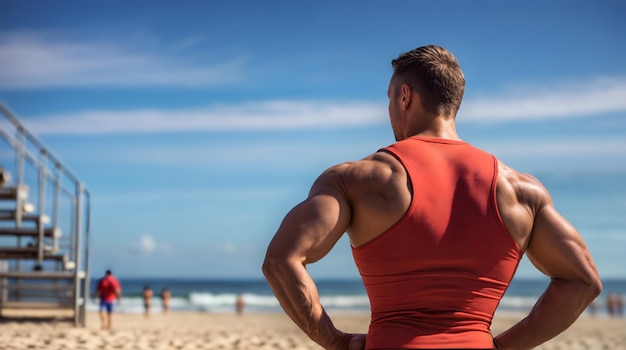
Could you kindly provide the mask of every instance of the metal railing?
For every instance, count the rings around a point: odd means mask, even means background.
[[[38,215],[42,216],[49,212],[52,227],[56,230],[61,226],[61,208],[63,199],[69,200],[69,214],[68,220],[69,242],[61,247],[58,237],[53,237],[53,245],[52,250],[61,250],[67,252],[70,260],[74,266],[67,264],[63,266],[63,271],[73,272],[74,302],[74,321],[76,325],[85,325],[85,310],[89,295],[89,272],[90,218],[90,192],[69,169],[64,166],[34,135],[30,133],[5,105],[0,102],[0,114],[9,122],[0,124],[0,135],[15,152],[15,182],[16,190],[23,188],[26,183],[25,163],[30,163],[37,173],[37,180],[35,185],[38,199],[37,208]],[[40,268],[44,261],[45,247],[44,241],[45,235],[45,226],[40,224],[38,228],[38,239],[37,264]],[[16,229],[22,227],[22,216],[24,212],[24,199],[17,195],[15,211],[15,219]],[[52,195],[50,199],[45,197],[51,184]],[[21,269],[19,260],[16,269]],[[18,247],[22,244],[18,236]]]

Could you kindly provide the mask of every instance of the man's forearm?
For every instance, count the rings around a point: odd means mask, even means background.
[[[552,280],[547,289],[538,301],[528,316],[505,332],[494,338],[499,350],[520,349],[531,349],[551,339],[572,325],[580,315],[598,294],[595,287],[579,282],[570,282],[559,280]]]
[[[287,314],[311,339],[326,349],[343,348],[342,342],[346,342],[350,339],[340,331],[336,329],[320,303],[316,286],[303,265],[298,263],[265,263],[263,271],[276,297]]]

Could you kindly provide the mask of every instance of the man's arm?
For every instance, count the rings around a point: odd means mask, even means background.
[[[263,271],[276,297],[287,314],[311,339],[326,349],[347,349],[353,338],[351,347],[363,349],[364,336],[355,336],[343,333],[335,327],[320,303],[317,289],[306,269],[306,265],[317,261],[326,255],[348,228],[351,218],[351,208],[340,188],[337,173],[332,169],[320,176],[313,186],[307,199],[295,207],[287,214],[268,248],[263,266]]]
[[[497,349],[530,349],[554,337],[569,327],[599,294],[602,288],[599,276],[591,256],[581,236],[571,224],[557,212],[547,191],[540,185],[541,202],[536,212],[530,238],[526,252],[529,259],[540,271],[551,278],[550,284],[527,317],[494,339]]]
[[[98,281],[98,283],[93,293],[93,299],[97,300],[99,296],[100,288],[100,281]]]
[[[121,286],[118,280],[116,280],[115,290],[115,294],[117,301],[118,304],[121,304],[121,299],[122,295]]]

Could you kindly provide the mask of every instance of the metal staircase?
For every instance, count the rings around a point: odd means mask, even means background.
[[[0,165],[0,317],[6,318],[27,316],[35,317],[39,314],[47,314],[42,310],[53,311],[56,317],[71,317],[75,325],[84,327],[86,304],[89,298],[88,272],[90,197],[89,192],[80,181],[31,134],[9,110],[6,106],[0,103],[0,141]]]

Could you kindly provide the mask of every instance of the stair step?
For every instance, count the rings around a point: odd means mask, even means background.
[[[34,254],[35,258],[39,253],[39,248],[36,246],[30,246],[26,247],[0,247],[0,256],[13,257],[17,259],[26,259],[31,258]],[[43,256],[49,256],[52,260],[54,255],[62,255],[60,254],[55,254],[54,247],[48,246],[43,246]]]
[[[19,199],[24,200],[28,197],[28,188],[25,186],[20,186],[19,188],[17,187],[12,187],[0,188],[0,200],[15,200]]]
[[[38,290],[34,290],[18,289],[10,291],[7,295],[7,301],[48,301],[67,302],[71,302],[73,299],[73,294],[74,294],[72,289],[67,288],[66,290],[62,291]]]
[[[24,271],[20,272],[14,271],[9,272],[0,272],[0,278],[13,279],[72,279],[76,277],[74,271],[67,272],[61,271]],[[80,271],[78,273],[80,278],[84,278],[84,272]]]
[[[9,252],[4,252],[0,250],[0,259],[25,259],[23,260],[32,259],[37,259],[39,254],[35,251],[19,252],[15,251]],[[67,254],[51,254],[48,252],[44,252],[43,259],[45,260],[67,262],[68,258]],[[72,265],[70,264],[67,269],[73,269]]]
[[[10,291],[15,290],[21,290],[23,291],[28,290],[32,290],[52,292],[68,290],[74,290],[74,286],[71,284],[35,284],[27,283],[29,284],[23,283],[19,284],[11,283],[12,284],[7,284],[1,287]]]
[[[46,215],[28,214],[22,214],[22,221],[38,222],[45,225],[50,223],[50,217]],[[7,210],[3,208],[0,212],[0,220],[16,221],[16,211],[12,209]]]
[[[70,309],[74,307],[72,303],[45,302],[16,301],[3,301],[1,305],[2,309]]]
[[[39,237],[39,230],[36,228],[13,228],[9,227],[9,228],[4,227],[0,229],[0,235],[22,236],[31,237]],[[44,228],[44,237],[55,238],[59,238],[62,234],[60,228]]]

